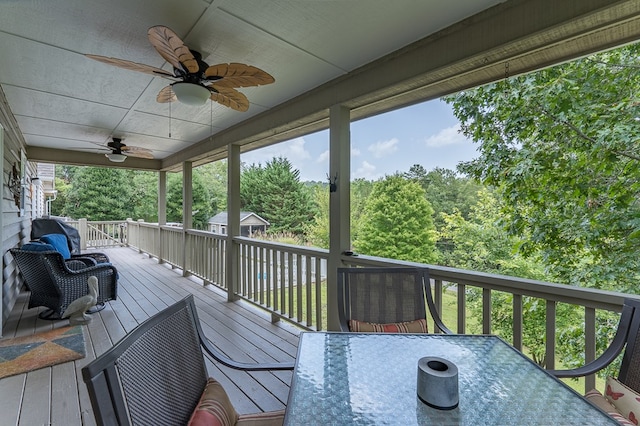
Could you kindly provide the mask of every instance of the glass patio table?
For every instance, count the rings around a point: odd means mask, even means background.
[[[301,334],[294,373],[285,414],[284,425],[369,425],[378,424],[401,425],[557,425],[586,425],[617,424],[612,418],[496,336],[476,335],[392,334],[322,332],[306,332]],[[417,395],[418,360],[424,356],[445,358],[457,366],[459,381],[459,406],[447,411],[433,408],[422,402]]]

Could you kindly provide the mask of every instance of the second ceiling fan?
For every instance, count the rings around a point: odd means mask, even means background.
[[[256,86],[269,84],[275,81],[270,74],[254,66],[237,63],[228,63],[209,66],[202,58],[199,52],[189,49],[177,35],[170,28],[163,26],[154,26],[148,29],[148,37],[150,42],[162,57],[173,66],[173,73],[159,68],[126,60],[90,54],[84,55],[90,58],[111,65],[126,69],[166,78],[175,82],[161,89],[156,99],[160,103],[172,102],[178,100],[184,103],[194,105],[202,105],[209,99],[232,109],[243,112],[248,110],[249,104],[247,97],[234,88]]]

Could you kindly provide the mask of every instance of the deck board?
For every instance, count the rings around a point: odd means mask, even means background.
[[[0,380],[0,410],[3,414],[1,424],[20,426],[38,424],[67,425],[96,425],[87,390],[81,376],[81,368],[107,350],[145,319],[190,294],[194,295],[204,333],[220,351],[239,361],[254,362],[292,361],[296,355],[300,329],[286,323],[272,323],[270,315],[245,302],[227,302],[226,292],[192,277],[183,277],[181,271],[127,248],[102,249],[119,271],[118,300],[107,303],[104,310],[92,315],[92,322],[85,327],[87,356],[83,359]],[[282,409],[286,404],[292,373],[288,371],[246,373],[215,364],[207,357],[207,366],[210,375],[217,378],[226,389],[237,411],[241,414]],[[23,336],[66,325],[68,321],[48,321],[39,319],[37,315],[43,308],[28,309],[28,293],[21,293],[3,330],[3,338]]]

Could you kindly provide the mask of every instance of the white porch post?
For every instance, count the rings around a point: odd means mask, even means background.
[[[189,235],[187,234],[187,230],[193,228],[192,207],[193,198],[192,187],[192,161],[185,161],[183,164],[183,219],[182,217],[183,227],[183,276],[189,276],[190,246]]]
[[[158,232],[157,240],[158,248],[158,262],[163,264],[164,260],[164,249],[162,241],[162,231],[161,227],[166,224],[166,215],[167,211],[166,208],[167,186],[167,175],[165,171],[160,171],[158,174]]]
[[[4,302],[4,272],[0,276],[0,338],[3,337],[2,331],[5,323],[4,318],[3,310]],[[0,122],[0,159],[2,159],[2,167],[3,176],[5,175],[4,146],[4,128]],[[0,241],[6,241],[6,238],[4,230],[4,212],[0,212]]]
[[[227,165],[228,169],[227,208],[227,228],[225,277],[227,288],[227,297],[228,301],[232,301],[236,299],[235,294],[238,288],[239,282],[240,253],[239,248],[233,241],[234,236],[240,235],[240,146],[231,144],[228,146]]]
[[[341,256],[342,252],[350,250],[350,154],[351,149],[350,138],[350,111],[347,107],[340,105],[335,105],[330,108],[330,160],[329,175],[332,183],[335,179],[336,188],[335,192],[330,192],[330,224],[329,255],[327,269],[327,330],[339,330],[337,299],[337,268],[342,266]]]

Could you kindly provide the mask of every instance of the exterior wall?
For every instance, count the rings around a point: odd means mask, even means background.
[[[0,225],[3,261],[2,285],[0,295],[0,323],[3,327],[16,301],[22,286],[22,282],[12,257],[7,251],[29,240],[33,212],[31,200],[33,192],[37,193],[38,189],[31,182],[31,177],[35,175],[35,166],[26,161],[25,144],[22,135],[8,106],[3,92],[0,87],[0,150],[2,157],[3,180],[0,219]],[[8,187],[14,163],[19,171],[24,170],[24,176],[21,187],[22,193],[20,198],[21,206],[16,205],[13,194]]]

